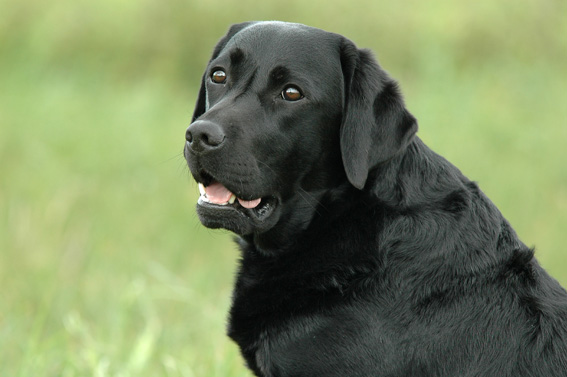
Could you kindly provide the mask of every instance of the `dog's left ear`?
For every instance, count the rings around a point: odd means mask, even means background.
[[[344,78],[345,92],[343,110],[343,116],[340,133],[340,145],[343,163],[348,178],[352,185],[359,189],[363,189],[370,171],[381,163],[385,162],[405,149],[417,131],[417,121],[406,109],[396,82],[383,71],[369,51],[358,49],[351,41],[344,39],[341,44],[341,62]]]
[[[235,24],[231,26],[225,36],[221,38],[215,47],[211,58],[209,62],[218,57],[218,56],[224,48],[230,39],[239,32],[247,27],[256,23],[257,22],[242,22],[244,23]],[[192,119],[192,123],[203,114],[206,112],[206,87],[205,83],[206,77],[206,71],[201,80],[201,84],[198,95],[197,100]]]

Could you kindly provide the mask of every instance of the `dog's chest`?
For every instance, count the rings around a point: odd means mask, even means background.
[[[373,371],[371,375],[380,376],[374,372],[387,360],[397,356],[391,351],[395,349],[392,339],[383,328],[383,324],[377,317],[369,320],[368,313],[362,314],[351,306],[338,306],[331,309],[312,308],[312,310],[301,313],[301,308],[290,306],[290,311],[272,306],[270,302],[266,302],[266,306],[258,306],[251,297],[235,297],[230,319],[229,335],[240,346],[242,354],[250,368],[259,376],[340,376],[353,375],[352,372]],[[358,365],[352,365],[351,360],[359,360]]]
[[[251,253],[244,256],[234,290],[229,322],[229,336],[240,346],[242,354],[250,367],[258,376],[346,376],[352,370],[351,359],[360,359],[362,354],[367,356],[359,367],[373,369],[392,347],[384,348],[390,341],[382,338],[387,333],[380,329],[384,324],[380,309],[374,307],[373,300],[365,301],[365,295],[355,281],[372,270],[365,265],[342,270],[340,266],[353,264],[342,261],[327,266],[324,260],[308,260],[305,251],[288,258],[284,256],[276,260],[264,258]],[[313,252],[309,255],[325,255]]]

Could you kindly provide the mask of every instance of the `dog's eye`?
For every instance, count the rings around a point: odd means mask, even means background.
[[[295,101],[299,100],[303,98],[303,95],[299,89],[294,86],[287,86],[282,92],[282,98],[287,101]]]
[[[225,82],[226,80],[226,73],[224,70],[218,69],[211,74],[211,79],[214,83],[221,84]]]

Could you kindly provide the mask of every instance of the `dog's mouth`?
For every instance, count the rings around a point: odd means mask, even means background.
[[[201,202],[223,206],[232,205],[237,201],[243,207],[247,209],[253,209],[259,206],[263,199],[260,198],[249,200],[238,198],[224,186],[218,182],[214,182],[205,188],[205,184],[199,183],[200,196],[199,201]]]
[[[203,183],[199,183],[200,196],[198,200],[198,205],[215,207],[213,206],[232,208],[240,211],[248,215],[254,215],[255,218],[260,220],[268,216],[275,208],[276,202],[275,198],[270,196],[266,197],[247,200],[238,197],[219,182],[214,181],[206,187]]]
[[[209,228],[225,228],[233,231],[238,234],[242,235],[265,230],[273,225],[271,219],[278,206],[278,199],[274,196],[264,196],[256,198],[244,197],[240,197],[231,191],[221,183],[213,179],[206,179],[205,183],[198,182],[200,194],[197,204],[197,211],[202,223]]]

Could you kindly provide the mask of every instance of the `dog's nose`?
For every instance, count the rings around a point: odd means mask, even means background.
[[[225,139],[225,135],[221,127],[217,124],[213,122],[204,120],[200,120],[193,123],[187,128],[186,135],[186,139],[191,149],[197,152],[203,152],[215,149],[221,146]]]

